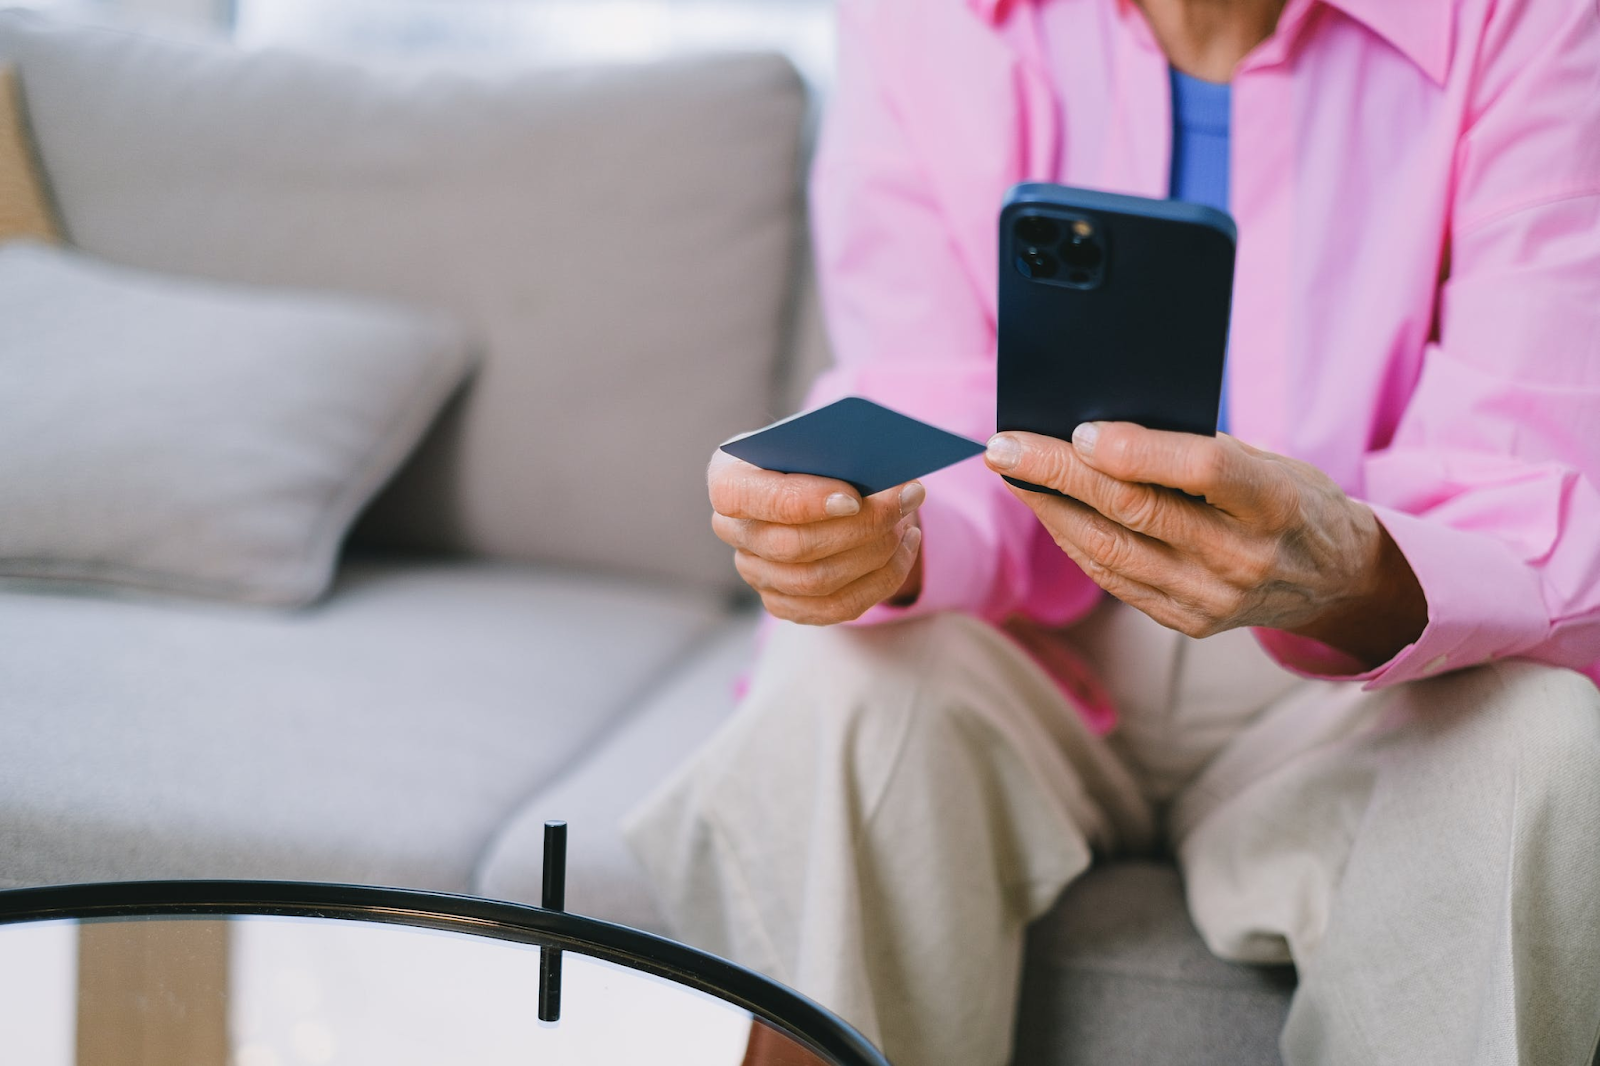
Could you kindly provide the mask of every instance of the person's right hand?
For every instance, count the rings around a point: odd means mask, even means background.
[[[775,617],[802,624],[823,625],[853,620],[886,599],[913,600],[920,589],[919,549],[922,535],[915,513],[926,496],[921,484],[914,481],[864,498],[842,481],[800,474],[784,474],[761,469],[718,450],[708,467],[708,488],[714,512],[711,525],[719,538],[735,549],[735,567]]]

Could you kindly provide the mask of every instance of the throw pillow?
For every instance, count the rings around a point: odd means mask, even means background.
[[[454,327],[438,317],[353,298],[264,290],[144,273],[29,241],[0,246],[0,553],[0,577],[129,587],[274,605],[303,605],[327,588],[342,537],[355,516],[405,458],[469,368],[468,349]]]
[[[57,241],[58,235],[43,192],[43,186],[35,167],[31,144],[22,112],[15,71],[8,65],[0,64],[0,243],[21,237],[49,241]]]

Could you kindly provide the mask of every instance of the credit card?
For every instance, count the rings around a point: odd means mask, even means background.
[[[914,480],[985,451],[985,445],[940,429],[860,397],[848,397],[811,411],[804,412],[724,443],[720,449],[758,467],[779,472],[810,474],[845,481],[865,496]]]

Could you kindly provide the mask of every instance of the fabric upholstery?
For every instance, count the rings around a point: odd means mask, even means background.
[[[15,72],[10,64],[0,62],[0,242],[21,238],[43,241],[56,241],[59,236],[44,190],[43,181],[37,170]]]
[[[757,618],[753,613],[737,617],[707,637],[659,687],[567,773],[527,801],[507,822],[484,856],[474,885],[479,894],[537,905],[541,897],[543,823],[557,817],[569,821],[567,910],[664,934],[669,933],[647,880],[619,832],[623,819],[702,744],[733,710],[739,679],[755,656]]]
[[[442,318],[349,298],[270,291],[156,275],[100,262],[76,252],[25,241],[0,246],[0,497],[0,576],[99,583],[278,605],[308,603],[326,588],[341,541],[354,516],[403,461],[470,366],[461,335]]]
[[[1017,1029],[1015,1066],[1141,1066],[1161,1062],[1216,1066],[1278,1066],[1277,1040],[1295,984],[1291,967],[1247,967],[1219,960],[1210,953],[1190,922],[1177,870],[1168,864],[1125,861],[1094,868],[1066,890],[1059,903],[1031,929]]]
[[[722,619],[717,598],[501,564],[378,562],[345,566],[333,595],[322,605],[289,615],[221,606],[167,605],[0,593],[0,880],[20,884],[154,877],[255,877],[348,881],[464,892],[491,834],[531,793],[565,770]]]
[[[271,51],[237,52],[13,12],[0,14],[0,48],[23,72],[40,155],[76,244],[122,263],[237,281],[336,289],[444,309],[468,324],[484,343],[487,358],[476,383],[364,529],[371,541],[659,575],[729,589],[736,579],[721,546],[707,534],[702,470],[718,440],[771,420],[797,238],[803,87],[791,65],[776,56],[734,56],[573,71],[394,69]]]

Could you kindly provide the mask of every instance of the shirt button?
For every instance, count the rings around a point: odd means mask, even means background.
[[[1430,675],[1438,673],[1445,669],[1449,663],[1449,654],[1442,654],[1425,665],[1423,669],[1424,673]]]

